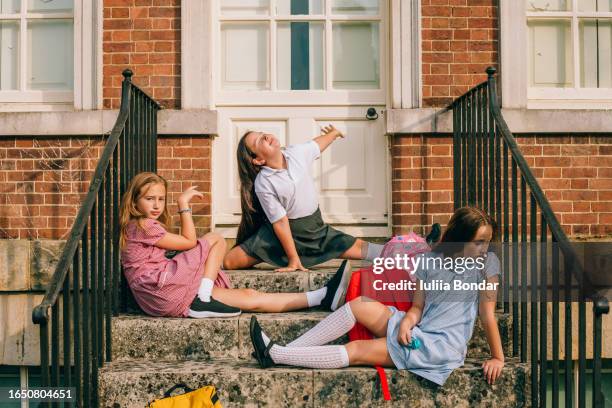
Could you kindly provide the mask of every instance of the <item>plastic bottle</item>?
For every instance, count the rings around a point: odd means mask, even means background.
[[[408,347],[410,349],[415,350],[420,348],[422,344],[421,342],[418,338],[412,337],[411,342],[405,347]]]

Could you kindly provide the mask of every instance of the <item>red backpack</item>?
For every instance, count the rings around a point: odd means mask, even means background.
[[[373,289],[373,281],[379,280],[385,283],[397,283],[403,280],[413,280],[409,270],[401,269],[386,269],[380,274],[374,273],[374,266],[354,271],[347,288],[346,303],[362,295],[379,301],[388,306],[393,306],[402,311],[408,311],[412,304],[409,300],[411,296],[407,290],[400,290],[377,292]],[[396,254],[411,257],[421,253],[428,252],[430,248],[424,239],[413,232],[405,236],[396,236],[386,244],[380,258],[394,258]],[[349,332],[349,340],[367,340],[375,338],[363,325],[357,323]],[[384,369],[380,366],[376,366],[380,381],[384,400],[390,400],[391,397]]]

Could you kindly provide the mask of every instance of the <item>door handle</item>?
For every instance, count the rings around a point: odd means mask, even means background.
[[[375,108],[373,107],[371,107],[367,109],[366,115],[366,119],[369,120],[375,120],[378,118],[378,114]]]

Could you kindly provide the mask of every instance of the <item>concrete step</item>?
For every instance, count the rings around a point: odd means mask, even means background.
[[[123,361],[130,360],[150,361],[159,359],[170,360],[202,360],[226,357],[240,359],[249,359],[252,348],[248,331],[251,314],[244,313],[240,316],[232,318],[191,319],[187,318],[157,318],[139,315],[123,315],[113,318],[113,360]],[[286,344],[301,335],[330,313],[316,310],[310,311],[283,313],[262,313],[257,315],[263,329],[272,339],[281,344]],[[490,355],[489,349],[483,329],[478,319],[473,336],[468,348],[468,357],[484,358]],[[502,338],[511,339],[511,316],[501,313],[497,317]],[[506,356],[511,348],[509,342],[503,344]],[[348,341],[348,336],[344,336],[335,343],[343,344]]]
[[[262,370],[254,362],[218,359],[213,362],[191,361],[113,362],[104,366],[99,373],[100,407],[142,407],[157,398],[161,398],[166,390],[178,383],[182,382],[194,389],[207,385],[214,385],[217,389],[223,407],[243,406],[302,407],[374,407],[378,406],[417,407],[505,407],[528,406],[530,402],[530,370],[528,364],[507,361],[502,376],[490,387],[482,377],[481,361],[466,361],[465,366],[455,370],[444,386],[440,387],[409,372],[390,369],[386,371],[393,400],[387,403],[382,399],[376,371],[368,367],[354,367],[343,369],[321,370],[303,369],[283,366]]]

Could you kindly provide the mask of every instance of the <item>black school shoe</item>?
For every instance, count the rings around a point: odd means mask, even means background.
[[[253,315],[250,321],[250,336],[254,350],[254,356],[257,360],[261,368],[267,368],[273,366],[274,362],[270,356],[269,352],[272,347],[275,343],[271,341],[267,346],[266,346],[262,336],[262,331],[256,317]]]
[[[344,260],[332,278],[327,283],[324,287],[327,287],[327,291],[325,296],[321,303],[321,307],[328,310],[335,311],[344,303],[347,289],[352,272],[349,260]]]
[[[439,240],[441,236],[441,227],[439,223],[434,223],[430,232],[426,237],[426,240],[427,244],[437,243]]]
[[[196,295],[189,308],[189,317],[197,318],[218,317],[232,317],[240,315],[242,311],[238,308],[230,306],[218,301],[211,297],[210,302],[204,302]]]

